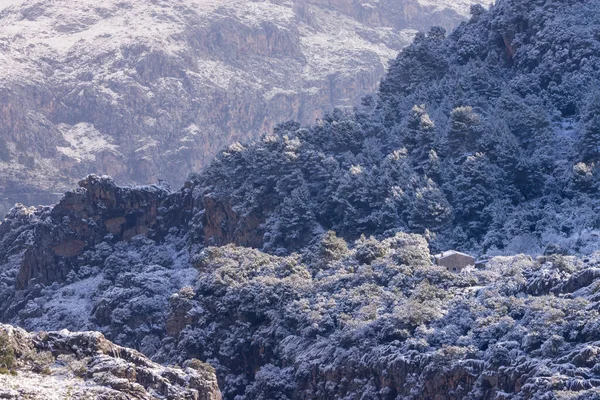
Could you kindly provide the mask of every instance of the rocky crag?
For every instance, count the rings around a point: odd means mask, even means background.
[[[196,360],[189,360],[184,368],[170,368],[154,363],[137,351],[115,345],[98,332],[83,332],[75,333],[64,330],[59,332],[41,332],[33,334],[9,325],[0,325],[0,399],[37,399],[42,400],[65,399],[147,400],[153,399],[192,400],[221,400],[213,368]]]
[[[366,93],[373,93],[390,59],[410,41],[415,31],[428,29],[430,25],[456,26],[468,13],[468,2],[408,0],[396,1],[266,1],[190,0],[170,2],[103,1],[42,1],[10,1],[0,4],[0,195],[2,215],[17,202],[29,205],[54,203],[63,192],[88,173],[110,174],[120,183],[150,184],[162,178],[179,187],[189,172],[201,169],[224,146],[239,140],[248,140],[270,131],[277,123],[292,119],[308,124],[334,106],[352,106]]]

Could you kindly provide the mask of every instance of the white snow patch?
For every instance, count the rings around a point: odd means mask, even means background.
[[[89,278],[78,281],[60,288],[57,295],[55,296],[44,305],[44,314],[56,317],[59,313],[66,314],[71,323],[77,321],[76,326],[86,326],[93,307],[91,299],[93,295],[96,291],[100,282],[105,278],[101,273]]]
[[[85,381],[78,377],[73,376],[66,368],[59,369],[52,367],[52,375],[41,375],[26,371],[20,371],[16,377],[9,374],[0,374],[0,392],[17,395],[19,399],[32,399],[61,400],[75,398],[94,398],[97,393],[102,392],[104,393],[111,392],[111,390],[100,386],[90,381]]]
[[[97,153],[104,151],[118,152],[118,147],[111,143],[112,139],[110,136],[104,135],[95,128],[94,125],[87,123],[81,123],[71,126],[64,124],[58,126],[63,134],[63,138],[71,145],[68,147],[63,147],[57,146],[57,150],[71,158],[75,159],[79,162],[84,161],[95,161]]]
[[[13,6],[23,3],[23,0],[1,0],[0,3],[0,11]]]
[[[201,132],[199,128],[195,123],[191,123],[188,127],[185,128],[185,131],[194,136],[198,135]]]
[[[229,90],[230,84],[244,71],[239,71],[234,69],[230,66],[222,62],[205,59],[200,59],[196,67],[198,69],[194,71],[189,70],[185,72],[192,78],[196,78],[206,82],[207,84],[219,87],[225,90]]]
[[[135,152],[138,153],[147,151],[151,149],[159,147],[160,143],[156,140],[152,138],[143,138],[145,139],[140,139],[138,142],[142,145],[136,149]]]
[[[274,88],[265,93],[264,97],[267,101],[271,100],[277,96],[281,95],[284,96],[288,96],[293,97],[297,95],[297,92],[294,90],[288,90],[281,88]]]
[[[478,3],[482,5],[488,9],[494,2],[493,0],[481,0],[477,1],[467,0],[418,0],[418,2],[421,6],[428,7],[438,11],[441,11],[445,9],[454,9],[459,11],[464,14],[468,13],[470,6],[474,3]]]

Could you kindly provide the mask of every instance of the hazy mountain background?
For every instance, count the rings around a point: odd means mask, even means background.
[[[292,119],[307,125],[335,106],[353,107],[363,95],[374,92],[389,60],[411,41],[415,32],[437,24],[450,29],[468,16],[469,1],[393,0],[271,1],[191,0],[162,1],[0,0],[0,212],[4,214],[17,201],[28,205],[53,203],[87,173],[109,174],[121,184],[150,184],[162,178],[178,188],[189,172],[201,170],[221,148],[238,140],[247,141],[272,130],[277,123]]]

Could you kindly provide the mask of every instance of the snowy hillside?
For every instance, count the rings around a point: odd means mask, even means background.
[[[467,16],[463,3],[429,2],[422,4],[415,0],[369,2],[184,0],[158,2],[101,0],[96,2],[56,0],[24,1],[0,1],[0,191],[3,215],[16,201],[34,205],[57,199],[45,193],[62,192],[88,173],[110,174],[121,183],[151,183],[161,178],[179,187],[189,172],[200,170],[221,148],[238,140],[248,140],[270,131],[278,123],[292,118],[307,124],[334,106],[353,106],[361,96],[374,91],[390,59],[409,42],[416,30],[439,24],[451,27]]]
[[[98,330],[117,343],[134,348],[167,365],[181,365],[188,374],[191,358],[210,363],[194,362],[206,374],[214,366],[224,399],[339,399],[348,398],[428,400],[444,394],[446,399],[597,399],[599,394],[600,252],[584,257],[553,255],[534,258],[524,255],[491,258],[481,270],[470,267],[457,274],[433,264],[425,236],[400,233],[386,239],[363,238],[349,243],[331,231],[317,236],[303,251],[283,257],[236,245],[201,247],[201,215],[192,213],[198,204],[190,187],[170,195],[159,187],[119,188],[109,179],[91,176],[52,209],[16,209],[0,228],[0,320],[35,330]],[[115,359],[95,354],[93,344],[100,334],[68,334],[58,331],[47,338],[53,345],[39,348],[61,349],[57,364],[44,353],[33,358],[50,366],[50,376],[37,378],[42,388],[60,381],[73,385],[73,392],[105,390],[136,376],[121,376],[127,356]],[[20,389],[36,392],[25,384],[32,381],[26,362],[18,376]],[[154,374],[174,378],[176,372],[146,361]],[[151,382],[138,366],[137,382],[153,388]],[[0,375],[0,382],[14,388],[17,380]],[[100,360],[109,371],[108,380],[96,368]],[[84,369],[87,379],[84,387],[76,378]],[[62,363],[78,365],[73,376]],[[75,359],[62,357],[66,348],[68,354],[78,348]]]
[[[537,1],[526,5],[516,0],[500,2],[488,13],[481,7],[473,6],[471,19],[450,34],[437,27],[417,36],[413,44],[401,52],[382,81],[376,97],[366,98],[353,115],[336,109],[314,126],[283,124],[257,142],[229,147],[195,180],[209,210],[216,204],[226,204],[230,212],[220,218],[207,218],[206,232],[218,244],[230,242],[257,247],[276,254],[287,254],[308,244],[316,232],[330,229],[351,242],[363,235],[389,236],[401,231],[426,234],[435,250],[456,248],[481,254],[545,253],[592,253],[598,249],[600,198],[600,46],[598,4],[584,1]]]
[[[229,400],[281,399],[286,400],[357,399],[392,400],[597,400],[600,396],[600,3],[583,0],[500,0],[488,10],[476,5],[469,8],[470,19],[449,33],[437,26],[419,34],[392,62],[375,95],[365,97],[353,112],[337,108],[309,127],[292,121],[280,124],[257,140],[229,145],[202,171],[190,175],[175,192],[163,183],[144,186],[119,186],[108,176],[88,175],[53,207],[14,207],[0,225],[0,321],[33,330],[99,331],[117,344],[139,350],[156,362],[180,366],[168,369],[152,363],[154,374],[175,378],[193,362],[196,372],[215,373],[222,396]],[[97,147],[119,152],[119,143],[110,141],[94,122],[60,123],[62,155],[89,161],[98,159]],[[434,251],[457,249],[481,258],[476,266],[442,266],[433,262]],[[99,334],[65,334],[59,332],[40,339],[99,338]],[[363,22],[394,17],[393,10],[385,14],[358,14]],[[359,3],[340,0],[319,4],[352,6]],[[96,369],[90,367],[88,383],[94,385]],[[391,3],[371,2],[371,9]],[[13,154],[10,143],[1,154]],[[159,71],[172,71],[166,63]]]

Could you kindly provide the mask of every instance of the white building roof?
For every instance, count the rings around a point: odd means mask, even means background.
[[[468,254],[464,253],[454,250],[447,250],[449,251],[445,251],[439,254],[434,255],[434,258],[438,259],[442,259],[453,255],[459,255],[471,258],[475,259],[474,258],[474,257]]]

